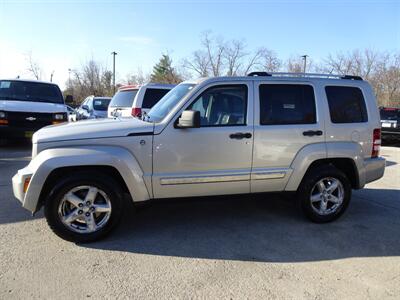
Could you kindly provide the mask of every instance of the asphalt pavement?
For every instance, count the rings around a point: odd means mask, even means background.
[[[276,196],[254,197],[250,196],[159,202],[135,210],[128,209],[119,227],[106,240],[86,245],[78,245],[63,241],[49,230],[41,212],[32,217],[12,196],[11,178],[16,171],[29,163],[30,144],[19,144],[0,148],[0,299],[26,298],[79,299],[92,297],[97,299],[110,298],[159,299],[179,298],[224,299],[276,299],[400,299],[400,147],[383,147],[382,154],[388,159],[384,178],[368,185],[363,190],[355,191],[348,211],[336,222],[320,225],[311,223],[304,219],[291,200]]]

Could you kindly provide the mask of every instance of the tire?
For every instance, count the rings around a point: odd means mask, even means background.
[[[55,234],[65,240],[77,243],[85,243],[97,241],[105,237],[119,222],[122,216],[124,204],[123,195],[120,185],[110,177],[93,172],[81,172],[70,174],[52,188],[45,202],[45,206],[44,210],[46,219],[49,226]]]
[[[340,217],[344,213],[348,206],[351,198],[351,193],[352,191],[350,181],[344,173],[332,165],[321,165],[323,166],[316,167],[307,172],[297,192],[297,198],[302,211],[307,218],[316,223],[325,223],[333,221]],[[334,189],[335,185],[338,188]],[[324,191],[323,187],[325,187],[325,193]]]

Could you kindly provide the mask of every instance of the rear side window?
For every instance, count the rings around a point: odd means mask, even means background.
[[[284,84],[263,84],[259,86],[260,104],[260,125],[277,125],[300,124],[311,124],[316,123],[316,113],[314,92],[312,86],[308,85]]]
[[[367,111],[363,95],[360,89],[355,87],[339,86],[326,86],[325,89],[328,101],[330,113],[332,123],[359,123],[368,121]]]
[[[160,89],[148,88],[145,93],[143,100],[142,108],[152,108],[163,96],[169,92],[169,89]]]

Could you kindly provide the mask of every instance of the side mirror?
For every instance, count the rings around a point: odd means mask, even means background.
[[[177,127],[180,128],[184,129],[185,128],[199,128],[200,126],[200,112],[198,111],[190,110],[186,110],[184,111],[183,111],[181,116],[178,120]]]
[[[87,105],[83,105],[80,107],[84,110],[89,111],[89,106]]]
[[[65,98],[65,103],[69,104],[73,103],[73,96],[71,95],[66,95]]]

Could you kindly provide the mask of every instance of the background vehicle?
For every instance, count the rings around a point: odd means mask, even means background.
[[[143,112],[147,112],[167,93],[176,85],[165,84],[150,83],[142,86],[136,85],[130,85],[121,87],[112,99],[108,109],[108,117],[113,117],[117,116],[122,117],[130,117],[128,116],[140,117]]]
[[[387,141],[395,141],[399,142],[400,140],[400,109],[398,108],[381,107],[380,110],[380,114],[382,130],[382,138]]]
[[[79,120],[86,119],[107,118],[107,111],[111,98],[109,97],[102,97],[88,96],[82,103],[76,111],[77,113],[77,119]]]
[[[71,122],[77,121],[76,120],[76,110],[70,106],[66,105],[68,117],[68,121]]]
[[[53,83],[29,80],[12,79],[8,80],[0,80],[0,138],[12,139],[31,138],[34,132],[45,126],[68,121],[67,112],[62,94],[58,86]],[[66,102],[72,102],[72,96],[66,96]]]
[[[314,222],[321,223],[333,221],[344,213],[350,202],[352,190],[363,188],[365,184],[383,177],[386,159],[379,157],[381,137],[379,115],[373,91],[367,82],[355,76],[308,74],[272,74],[257,72],[245,77],[218,77],[181,83],[166,95],[142,118],[116,118],[93,122],[78,122],[59,127],[46,128],[36,133],[33,138],[32,162],[13,177],[14,194],[29,211],[35,212],[44,204],[47,222],[55,233],[67,240],[85,242],[101,238],[117,224],[124,209],[124,193],[128,194],[135,203],[156,198],[167,198],[275,192],[294,192],[304,215]]]

